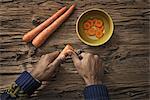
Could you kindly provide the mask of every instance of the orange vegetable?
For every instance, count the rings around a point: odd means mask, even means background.
[[[95,35],[96,29],[95,27],[91,27],[88,31],[88,35],[92,36]]]
[[[84,24],[84,29],[89,29],[91,27],[90,23],[86,21]]]
[[[37,36],[36,36],[32,42],[32,44],[36,47],[37,47],[41,46],[50,35],[64,22],[69,16],[73,11],[76,5],[76,3],[74,4],[62,15],[57,19],[49,26],[45,29]]]
[[[102,27],[103,23],[101,20],[97,20],[95,23],[95,26],[98,27]]]
[[[62,8],[50,17],[45,21],[35,28],[24,35],[22,39],[24,40],[22,41],[28,42],[32,40],[34,38],[43,30],[55,20],[64,13],[67,9],[68,8],[64,7]]]
[[[92,19],[87,20],[84,24],[84,30],[85,28],[84,33],[90,36],[94,36],[94,34],[97,38],[101,38],[102,37],[104,33],[103,34],[104,29],[103,22],[101,20],[94,18],[95,19],[90,20]]]
[[[93,20],[90,19],[86,21],[89,22],[91,27],[94,25]]]
[[[101,30],[97,30],[96,32],[96,36],[97,38],[101,38],[103,35],[103,31]]]
[[[72,46],[68,44],[67,46],[66,44],[66,46],[62,51],[57,58],[62,58],[66,56],[68,52],[68,50],[70,50],[74,51],[73,47]]]
[[[96,28],[96,29],[103,32],[104,30],[104,26],[100,27],[101,28],[97,27]]]

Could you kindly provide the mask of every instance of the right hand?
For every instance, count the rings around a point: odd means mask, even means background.
[[[74,65],[76,68],[78,72],[84,80],[87,86],[92,85],[102,84],[102,80],[104,73],[104,69],[102,65],[101,61],[98,55],[94,55],[90,53],[81,53],[81,55],[82,59],[80,60],[76,53],[72,51],[72,54],[71,55]]]

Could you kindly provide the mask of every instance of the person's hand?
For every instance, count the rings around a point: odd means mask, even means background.
[[[59,54],[58,50],[57,52],[56,50],[55,52],[44,55],[43,54],[39,61],[36,65],[35,67],[31,72],[31,74],[34,78],[39,80],[40,81],[46,81],[47,80],[55,74],[55,71],[60,64],[61,64],[62,60],[62,59],[59,58],[61,57],[57,58]]]
[[[87,85],[91,85],[102,84],[102,80],[104,73],[104,69],[101,62],[100,57],[99,59],[98,55],[93,55],[90,53],[81,53],[82,60],[81,58],[81,61],[75,52],[72,52],[71,56],[74,64],[78,72],[84,80],[86,84]]]

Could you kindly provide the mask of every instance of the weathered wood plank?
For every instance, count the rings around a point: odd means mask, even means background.
[[[0,0],[0,66],[0,91],[3,91],[11,82],[15,80],[20,73],[25,70],[31,70],[39,59],[41,55],[50,52],[57,50],[62,50],[66,43],[72,43],[74,48],[83,48],[85,51],[94,53],[100,55],[103,61],[103,64],[106,72],[104,82],[108,86],[110,97],[114,100],[118,99],[124,100],[135,99],[148,100],[149,90],[149,36],[150,6],[149,8],[150,2],[147,0],[93,0],[77,0],[78,4],[75,11],[71,16],[47,41],[43,46],[36,50],[31,44],[27,44],[21,40],[24,33],[25,33],[35,27],[31,23],[32,16],[37,16],[41,18],[41,21],[43,21],[63,6],[67,5],[67,6],[71,5],[75,1],[61,0],[20,0]],[[77,19],[82,12],[91,8],[100,8],[105,10],[111,15],[114,22],[115,28],[114,33],[111,39],[105,44],[101,46],[97,47],[91,47],[84,44],[79,40],[76,34],[75,29],[75,24]],[[43,89],[38,90],[41,92],[35,94],[31,99],[36,99],[49,100],[49,98],[56,100],[62,99],[69,100],[82,100],[83,98],[82,92],[85,86],[83,81],[77,72],[73,65],[71,60],[69,60],[60,67],[60,71],[56,77],[49,81],[48,85]]]

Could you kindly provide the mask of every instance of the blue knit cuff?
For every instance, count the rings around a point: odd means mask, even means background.
[[[84,94],[85,100],[109,100],[108,91],[106,86],[104,85],[93,85],[86,87],[84,90]]]
[[[23,91],[29,95],[31,95],[35,90],[41,86],[41,83],[35,80],[31,75],[31,74],[26,71],[24,71],[18,78],[15,82]]]

